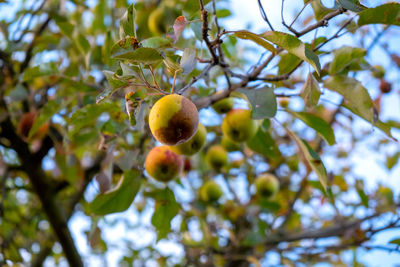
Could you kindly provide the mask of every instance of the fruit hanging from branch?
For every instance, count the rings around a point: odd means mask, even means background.
[[[255,121],[251,117],[251,110],[241,109],[237,108],[239,109],[234,109],[228,112],[225,117],[222,124],[222,130],[225,136],[229,138],[231,141],[239,143],[246,141],[251,138],[255,135],[257,129],[257,125]]]
[[[271,174],[267,173],[265,173],[257,177],[254,183],[256,188],[256,193],[260,198],[269,199],[273,198],[275,196],[279,189],[279,182],[275,176]]]
[[[197,130],[194,136],[186,142],[175,146],[171,146],[171,149],[178,154],[183,155],[191,156],[200,151],[200,149],[204,146],[206,139],[207,131],[205,127],[200,122]]]
[[[157,141],[166,145],[174,146],[188,141],[197,131],[199,120],[198,110],[192,101],[185,97],[176,94],[172,94],[163,97],[155,103],[150,112],[149,117],[149,124],[151,132]]]
[[[148,154],[146,158],[145,164],[145,168],[148,174],[155,179],[161,182],[167,182],[179,176],[183,169],[184,163],[182,157],[174,152],[167,146],[159,146],[153,148]]]
[[[216,202],[222,197],[223,193],[223,192],[221,188],[215,181],[211,180],[205,182],[200,189],[199,194],[200,192],[200,199],[205,202]]]
[[[228,164],[228,155],[225,149],[220,145],[212,145],[208,150],[206,154],[206,160],[209,166],[215,170],[218,171],[222,168]]]

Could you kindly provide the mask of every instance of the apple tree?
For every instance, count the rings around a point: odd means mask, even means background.
[[[357,255],[366,251],[381,250],[399,253],[400,232],[383,245],[374,243],[374,238],[383,231],[400,227],[399,192],[387,178],[396,169],[400,154],[398,143],[400,121],[398,109],[400,56],[398,52],[400,17],[400,3],[384,1],[335,0],[331,5],[319,0],[289,1],[250,1],[258,4],[252,15],[262,19],[261,30],[236,28],[229,22],[244,19],[239,11],[233,17],[232,0],[115,0],[111,1],[55,0],[22,1],[0,0],[0,264],[10,266],[25,264],[36,266],[48,265],[91,266],[112,264],[120,266],[256,266],[328,263],[332,265],[365,264]],[[106,233],[116,228],[123,229],[116,242]],[[382,176],[378,181],[370,181],[375,172]],[[280,22],[270,19],[279,12]]]

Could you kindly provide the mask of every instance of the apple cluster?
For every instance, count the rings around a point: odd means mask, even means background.
[[[193,156],[205,146],[207,132],[206,127],[199,122],[199,116],[198,111],[194,103],[186,97],[176,94],[170,94],[163,97],[156,102],[151,109],[149,115],[149,126],[152,134],[156,140],[162,144],[153,148],[146,157],[145,166],[148,175],[161,182],[168,182],[173,179],[179,177],[183,171],[185,163],[183,156]],[[205,155],[205,160],[210,168],[219,173],[224,167],[228,165],[228,152],[241,150],[241,143],[248,141],[255,135],[258,127],[256,122],[251,117],[251,110],[239,108],[234,108],[234,100],[231,96],[218,101],[211,106],[219,114],[225,114],[221,127],[223,134],[220,144],[214,144],[209,146]],[[278,190],[279,186],[278,180],[272,174],[263,174],[255,180],[256,195],[263,198],[272,198]],[[209,180],[200,188],[199,195],[201,200],[205,202],[215,202],[223,195],[223,191],[215,181]]]

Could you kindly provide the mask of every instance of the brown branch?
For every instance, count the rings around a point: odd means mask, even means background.
[[[9,116],[0,123],[1,131],[0,136],[1,136],[9,140],[12,145],[12,147],[17,153],[22,163],[22,167],[26,173],[36,193],[40,200],[43,209],[48,218],[54,232],[63,248],[63,250],[70,265],[79,267],[83,265],[81,258],[77,250],[67,225],[66,217],[61,209],[57,199],[52,189],[52,184],[47,178],[41,167],[41,161],[38,161],[30,151],[27,143],[26,143],[16,134],[15,129],[11,121]],[[6,109],[7,107],[3,100],[1,99],[0,105]]]
[[[208,24],[208,14],[207,10],[204,9],[204,4],[202,0],[199,0],[201,10],[202,30],[202,37],[206,44],[210,53],[214,64],[219,64],[219,59],[216,54],[214,49],[209,39],[208,32],[209,31]]]
[[[317,239],[322,238],[343,236],[348,230],[357,228],[362,223],[377,217],[381,215],[380,212],[372,215],[359,219],[343,223],[336,224],[330,227],[326,227],[318,229],[310,230],[297,234],[287,235],[280,233],[274,234],[269,236],[267,242],[266,240],[265,245],[269,246],[273,246],[282,242],[293,242],[306,239]]]
[[[100,155],[95,161],[92,166],[85,170],[83,182],[77,192],[68,199],[70,199],[66,206],[65,210],[67,221],[70,219],[77,205],[83,198],[83,196],[89,184],[93,179],[96,173],[98,173],[101,167],[101,163],[104,158],[104,155]],[[50,235],[46,244],[42,245],[42,249],[40,251],[32,261],[31,266],[36,266],[38,267],[43,265],[43,263],[52,250],[51,249],[55,241]]]
[[[204,70],[203,68],[203,70],[198,76],[192,77],[192,81],[183,87],[179,90],[177,92],[178,94],[182,94],[183,93],[188,89],[195,83],[200,79],[207,75],[211,68],[215,66],[214,64],[208,64]]]
[[[279,48],[275,54],[271,54],[262,64],[253,70],[250,74],[246,75],[235,74],[236,77],[240,77],[242,81],[216,94],[198,99],[195,102],[198,108],[209,106],[213,103],[226,97],[233,91],[246,86],[250,81],[260,80],[265,81],[279,81],[288,79],[290,76],[304,61],[301,61],[290,73],[277,76],[273,77],[257,77],[261,72],[274,58],[274,57],[284,50]],[[322,19],[315,24],[302,31],[300,35],[301,36],[323,25],[323,20],[329,20],[342,13],[346,11],[343,9],[339,9],[327,15]],[[352,17],[350,20],[346,21],[336,33],[331,37],[317,47],[312,50],[316,51],[326,44],[332,40],[337,38],[341,36],[340,32],[354,19]]]
[[[342,8],[340,8],[330,13],[325,16],[320,20],[314,24],[309,26],[303,30],[299,32],[297,36],[302,36],[318,28],[328,26],[328,21],[335,17],[346,12],[346,9]]]

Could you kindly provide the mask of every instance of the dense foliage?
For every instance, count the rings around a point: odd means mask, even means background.
[[[357,248],[399,251],[400,237],[394,236],[388,245],[376,247],[371,239],[382,230],[400,227],[399,196],[384,182],[373,188],[367,188],[365,179],[355,172],[359,151],[384,155],[383,169],[388,172],[396,167],[400,153],[396,138],[400,124],[396,119],[383,122],[380,115],[395,107],[382,104],[389,98],[398,98],[398,81],[400,58],[389,42],[400,32],[400,4],[382,2],[362,5],[358,0],[338,0],[329,9],[320,0],[282,1],[282,25],[272,25],[267,1],[258,1],[260,10],[255,10],[254,15],[265,19],[264,31],[260,32],[231,28],[228,22],[232,11],[228,0],[165,0],[111,1],[55,0],[23,1],[1,0],[0,19],[7,8],[15,7],[17,12],[0,23],[0,265],[30,262],[31,266],[53,265],[67,261],[70,266],[91,266],[93,258],[116,259],[121,266],[144,266],[149,263],[165,266],[268,266],[271,252],[278,256],[278,263],[286,265],[329,263],[337,267],[346,263],[341,251],[354,251],[353,263],[358,266]],[[149,116],[151,108],[162,97],[173,93],[185,96],[197,106],[201,126],[189,146],[152,148],[160,145],[152,134],[177,118],[187,121],[191,117],[172,104],[156,115]],[[78,218],[90,222],[84,235],[92,251],[84,253],[73,238],[71,224]],[[102,233],[121,223],[127,234],[117,242],[108,240]],[[169,254],[157,245],[166,240],[183,252]],[[107,258],[107,252],[116,248],[119,253]],[[157,150],[172,156],[163,157]],[[380,56],[371,55],[379,49]]]

